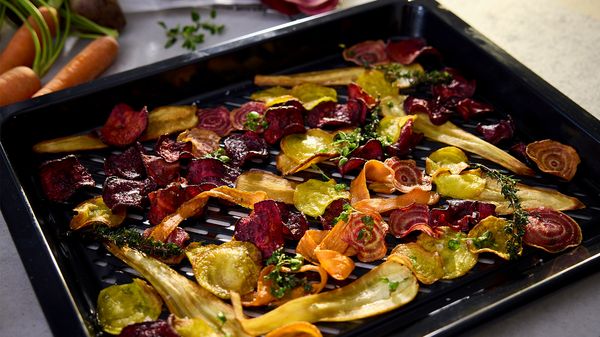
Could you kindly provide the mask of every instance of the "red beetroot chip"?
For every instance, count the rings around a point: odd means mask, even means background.
[[[142,157],[143,151],[140,144],[136,142],[136,144],[128,148],[123,153],[109,156],[104,163],[104,169],[106,176],[117,176],[121,178],[135,180],[143,179],[146,175],[146,171]]]
[[[418,38],[410,38],[396,41],[389,41],[386,46],[386,53],[391,60],[406,65],[413,63],[417,57],[425,54],[434,55],[439,58],[442,57],[436,49],[426,44],[425,40]]]
[[[172,139],[166,135],[162,135],[158,140],[155,146],[155,151],[166,161],[170,163],[178,161],[181,158],[190,158],[192,150],[192,143],[188,142],[180,142]]]
[[[448,205],[444,208],[436,208],[431,210],[431,227],[448,226],[456,230],[465,231],[465,232],[469,230],[481,220],[491,215],[495,215],[495,210],[496,206],[490,203],[486,203],[477,201],[461,200],[447,200]]]
[[[375,65],[390,62],[386,50],[386,44],[381,40],[373,41],[369,40],[354,45],[348,48],[343,51],[343,56],[345,60],[352,62],[360,66],[364,66]]]
[[[272,200],[266,200],[254,204],[254,209],[249,216],[239,219],[235,226],[234,236],[236,240],[254,243],[262,254],[263,258],[267,258],[271,256],[273,252],[284,245],[283,227],[281,218],[279,208],[276,202]]]
[[[248,161],[252,159],[257,159],[264,160],[268,158],[268,151],[266,141],[256,133],[251,131],[249,131],[243,134],[235,134],[230,136],[224,140],[224,147],[227,154],[231,160],[232,165],[239,167],[243,165]]]
[[[201,187],[194,185],[188,185],[183,181],[177,181],[162,189],[159,189],[148,194],[148,198],[150,202],[150,206],[147,218],[152,225],[157,225],[168,215],[173,214],[181,204],[197,195],[202,191]]]
[[[230,112],[230,118],[232,123],[232,127],[237,130],[247,130],[244,126],[247,120],[247,115],[251,112],[255,112],[260,115],[264,115],[266,108],[263,102],[254,101],[250,101],[245,103],[241,106],[239,108],[235,109]],[[258,127],[255,131],[259,133],[263,131],[262,127]]]
[[[350,204],[348,199],[336,199],[327,206],[323,215],[319,217],[319,219],[322,225],[324,230],[331,230],[336,223],[336,218],[341,214],[344,209],[344,206]]]
[[[276,202],[279,209],[279,214],[282,224],[282,229],[284,237],[293,240],[300,240],[308,228],[308,223],[306,217],[300,212],[294,209],[292,209],[286,204],[282,202]]]
[[[301,104],[295,101],[290,101],[283,104],[283,105],[271,106],[265,113],[265,119],[268,125],[264,133],[264,138],[268,144],[272,145],[277,143],[281,138],[287,135],[297,133],[304,133],[305,131],[303,114],[305,110]]]
[[[449,117],[453,112],[448,105],[451,101],[443,102],[439,97],[436,99],[423,99],[410,96],[405,99],[404,103],[404,107],[405,111],[409,114],[424,113],[428,114],[431,122],[436,125],[440,125],[448,121]]]
[[[198,118],[198,122],[197,126],[206,129],[213,131],[220,136],[224,136],[230,133],[233,128],[231,123],[229,110],[223,106],[219,106],[214,108],[210,108],[198,109],[197,114]]]
[[[372,159],[379,160],[383,160],[384,155],[382,146],[380,141],[375,139],[371,139],[364,144],[360,146],[354,150],[350,153],[348,161],[339,167],[341,175],[345,175],[350,172],[361,169],[365,162]]]
[[[115,106],[111,112],[108,119],[105,124],[100,130],[100,136],[103,142],[109,145],[120,147],[123,147],[134,143],[147,128],[148,120],[148,112],[146,107],[144,107],[140,110],[136,111],[126,104],[120,103]]]
[[[224,185],[233,186],[236,179],[240,174],[239,170],[233,167],[227,165],[216,159],[210,158],[204,158],[206,159],[193,160],[190,164],[188,169],[187,180],[192,184],[210,183],[216,185],[213,187]]]
[[[312,128],[337,128],[355,126],[364,123],[368,109],[364,102],[360,100],[349,99],[346,104],[337,104],[333,102],[323,102],[319,104],[307,113],[307,125]]]
[[[386,153],[390,156],[402,157],[408,154],[413,150],[416,145],[420,143],[424,136],[422,133],[415,132],[413,128],[414,121],[410,120],[405,123],[405,124],[401,129],[400,135],[396,143],[386,147]]]
[[[69,155],[60,159],[48,161],[42,164],[40,170],[40,178],[42,188],[47,198],[53,201],[59,202],[63,202],[67,200],[79,189],[86,186],[94,186],[95,183],[91,175],[87,170],[74,155]]]
[[[513,136],[515,129],[514,123],[511,118],[504,120],[500,120],[498,123],[486,125],[478,124],[476,129],[482,136],[486,141],[493,144],[497,144],[504,140],[510,140]]]
[[[118,210],[123,208],[130,207],[141,209],[143,208],[147,194],[156,189],[156,185],[150,178],[143,181],[139,181],[124,179],[113,176],[106,178],[104,183],[102,197],[105,204],[113,210]]]
[[[178,179],[180,175],[180,166],[179,162],[174,162],[170,163],[165,160],[161,157],[150,155],[142,155],[143,159],[143,163],[146,169],[149,178],[150,178],[159,186],[163,187]]]
[[[476,117],[493,111],[493,106],[488,104],[476,101],[470,98],[464,98],[457,102],[455,109],[462,117],[466,121],[470,120],[472,117]]]
[[[430,213],[427,205],[419,204],[413,204],[408,206],[394,210],[390,213],[389,228],[390,233],[399,238],[405,237],[412,232],[418,230],[426,233],[431,236],[436,237],[440,235],[429,225],[429,221]]]
[[[545,207],[542,207],[534,209],[528,210],[528,222],[525,228],[525,233],[522,240],[525,244],[539,248],[551,253],[556,253],[571,247],[579,245],[582,240],[582,234],[581,229],[577,222],[567,215],[561,212]]]
[[[127,326],[122,329],[118,337],[179,337],[179,335],[166,321],[162,320],[146,322],[132,324]]]
[[[347,88],[348,92],[348,99],[360,100],[370,109],[374,108],[378,102],[376,98],[370,95],[363,90],[358,84],[354,83],[350,83]]]
[[[440,98],[444,101],[454,97],[459,98],[468,98],[472,97],[475,91],[476,87],[476,80],[468,80],[461,75],[456,69],[447,68],[443,71],[450,73],[452,76],[452,82],[445,84],[440,84],[432,85],[431,89],[433,95]]]

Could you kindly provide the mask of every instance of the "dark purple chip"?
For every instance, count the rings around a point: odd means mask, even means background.
[[[158,140],[155,146],[155,151],[166,161],[170,163],[178,161],[181,158],[190,158],[192,151],[192,142],[179,142],[170,138],[168,135],[162,135]]]
[[[148,194],[149,203],[150,203],[149,211],[147,215],[150,224],[155,225],[159,224],[166,216],[175,213],[179,206],[192,198],[204,190],[201,186],[195,185],[188,185],[184,179],[172,183],[163,189],[159,189]]]
[[[419,56],[427,54],[434,55],[439,58],[441,58],[440,53],[434,48],[426,44],[425,40],[418,38],[410,38],[396,41],[389,41],[386,46],[386,53],[391,60],[406,65],[413,63]]]
[[[405,111],[409,114],[425,113],[428,114],[431,122],[436,125],[440,125],[446,122],[449,118],[449,116],[454,112],[448,108],[440,99],[425,99],[408,96],[404,102],[404,107]]]
[[[161,157],[150,155],[142,155],[144,164],[149,178],[150,178],[159,186],[163,187],[178,179],[180,175],[180,166],[179,162],[174,162],[170,163]]]
[[[341,214],[344,209],[345,205],[349,204],[349,199],[336,199],[327,206],[323,215],[319,217],[319,219],[322,225],[324,230],[331,230],[336,223],[336,218]]]
[[[493,144],[497,144],[504,140],[508,140],[512,138],[515,130],[514,123],[510,117],[505,120],[501,120],[495,124],[486,125],[478,124],[476,129],[482,136],[484,140]]]
[[[279,208],[276,202],[272,200],[266,200],[254,204],[254,209],[249,216],[239,219],[235,226],[234,236],[236,240],[254,243],[262,254],[263,258],[267,258],[271,256],[273,252],[284,245],[283,227]]]
[[[452,82],[445,84],[440,84],[432,85],[431,89],[433,96],[438,97],[443,101],[447,100],[454,97],[459,98],[468,98],[472,97],[475,91],[476,87],[476,80],[468,80],[463,77],[456,69],[447,68],[443,70],[452,75]]]
[[[265,119],[268,124],[264,133],[264,138],[268,144],[272,145],[277,143],[281,138],[287,135],[297,133],[304,133],[305,131],[303,115],[305,111],[304,107],[297,101],[290,101],[283,104],[270,107],[265,113]]]
[[[206,183],[215,184],[215,186],[219,186],[224,185],[233,186],[236,179],[241,173],[238,169],[225,164],[216,159],[210,158],[194,160],[190,163],[188,170],[187,179],[191,184],[199,184]]]
[[[404,156],[408,154],[413,150],[416,145],[420,143],[424,136],[422,133],[415,132],[413,126],[414,122],[410,119],[401,129],[400,135],[396,143],[386,147],[386,153],[391,157],[400,157]]]
[[[431,227],[448,226],[461,231],[468,231],[481,220],[491,215],[495,215],[495,210],[496,206],[490,203],[476,201],[462,200],[447,200],[448,205],[444,208],[436,208],[431,210]]]
[[[530,160],[526,153],[526,144],[522,142],[518,142],[509,148],[509,152],[513,154],[522,161],[528,163],[526,164],[531,164]]]
[[[141,209],[144,207],[146,196],[152,191],[156,189],[156,185],[150,178],[143,181],[139,181],[124,179],[113,176],[106,178],[104,183],[102,196],[105,204],[113,210],[118,210],[123,208],[130,207]]]
[[[146,129],[148,122],[148,112],[146,107],[143,107],[140,111],[136,111],[126,104],[120,103],[115,106],[105,124],[100,130],[100,136],[102,141],[109,145],[120,147],[124,147],[135,142]]]
[[[53,201],[59,202],[63,202],[67,200],[79,189],[86,186],[94,186],[95,183],[91,175],[73,154],[62,158],[45,162],[41,165],[40,172],[41,186],[47,198]]]
[[[488,104],[476,101],[470,98],[464,98],[456,103],[455,110],[462,116],[463,120],[467,121],[474,117],[478,117],[479,116],[493,111],[494,110],[492,106]]]
[[[364,144],[360,146],[351,152],[348,157],[349,159],[346,163],[339,167],[340,173],[343,175],[361,168],[367,160],[375,159],[376,160],[383,160],[384,156],[383,148],[381,142],[375,139],[371,139]]]
[[[146,175],[146,171],[142,157],[143,151],[141,144],[136,143],[120,154],[111,155],[104,161],[104,168],[106,176],[117,176],[121,178],[135,180],[143,179]]]
[[[318,105],[307,113],[307,125],[312,128],[327,128],[331,129],[354,126],[364,123],[368,109],[365,103],[361,100],[349,99],[346,104],[337,104],[333,102],[323,102]]]
[[[306,217],[300,212],[294,209],[292,209],[286,204],[282,202],[276,202],[279,209],[281,222],[282,222],[282,229],[284,237],[288,239],[295,240],[300,240],[308,228],[308,223]]]
[[[224,147],[227,154],[231,160],[231,164],[238,167],[244,165],[248,160],[255,159],[266,160],[269,154],[266,141],[256,133],[251,131],[249,131],[243,134],[235,134],[228,137],[224,140]]]
[[[178,333],[169,325],[167,321],[161,320],[156,321],[137,323],[124,327],[118,337],[180,337]]]

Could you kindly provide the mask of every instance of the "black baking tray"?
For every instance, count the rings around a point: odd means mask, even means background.
[[[592,160],[600,147],[600,122],[467,25],[433,1],[390,1],[374,2],[345,10],[304,19],[192,54],[182,56],[105,78],[74,88],[4,108],[0,112],[0,144],[1,148],[0,197],[2,211],[16,246],[54,335],[59,336],[94,336],[100,332],[94,322],[96,296],[99,290],[109,284],[130,278],[132,273],[97,244],[84,241],[67,230],[72,206],[52,204],[41,195],[36,171],[42,159],[31,151],[32,145],[42,140],[88,131],[103,124],[115,102],[126,102],[133,106],[156,106],[187,103],[239,105],[253,89],[252,79],[255,74],[282,73],[325,68],[341,64],[340,44],[350,45],[365,40],[404,36],[423,37],[443,54],[445,64],[460,69],[466,76],[478,80],[477,97],[494,105],[497,110],[512,114],[523,141],[551,138],[575,146],[582,159],[576,178],[571,183],[562,183],[540,176],[525,180],[527,184],[549,186],[579,198],[587,205],[586,209],[568,213],[580,223],[585,237],[581,246],[556,255],[530,250],[519,260],[507,262],[483,255],[475,269],[457,280],[440,282],[422,289],[414,301],[391,313],[351,323],[322,325],[325,334],[346,336],[375,335],[452,335],[488,317],[573,280],[597,268],[600,260],[600,167]],[[101,161],[110,152],[103,150],[79,154],[80,158],[92,171],[97,182],[101,182]],[[205,232],[193,233],[215,241],[228,234],[228,229],[204,223]],[[412,156],[419,160],[439,144],[424,143]],[[218,214],[221,208],[217,205],[208,211],[215,219],[232,220]],[[143,213],[130,215],[127,221],[139,223],[143,217]]]

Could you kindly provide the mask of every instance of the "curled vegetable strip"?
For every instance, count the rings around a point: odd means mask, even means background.
[[[232,300],[236,316],[246,332],[253,335],[260,335],[294,322],[347,321],[369,317],[393,310],[411,301],[416,295],[418,291],[418,283],[412,272],[392,255],[388,260],[353,282],[343,287],[319,294],[306,296],[292,300],[273,310],[257,318],[246,319],[243,314],[239,294],[232,294]]]
[[[109,227],[117,227],[124,221],[126,214],[125,208],[112,213],[111,209],[106,206],[101,196],[99,196],[94,198],[84,201],[73,209],[77,214],[71,219],[70,226],[71,230],[77,230],[92,225],[100,223]]]
[[[368,160],[365,164],[358,176],[351,182],[350,192],[351,196],[351,203],[354,204],[362,200],[370,198],[369,188],[377,192],[386,193],[392,193],[394,190],[394,171],[382,162],[375,160]],[[367,180],[373,182],[367,187]]]
[[[527,156],[533,160],[541,171],[557,176],[568,181],[569,181],[574,177],[578,165],[581,161],[576,151],[573,147],[551,140],[548,139],[527,144],[526,151]]]
[[[209,197],[215,197],[232,202],[247,208],[253,208],[254,203],[267,199],[267,194],[261,191],[251,192],[246,192],[225,186],[221,186],[210,190],[202,192],[191,199],[185,202],[178,208],[176,212],[164,218],[160,224],[151,229],[150,237],[159,241],[164,241],[177,226],[184,220],[197,214],[201,211],[208,201]]]
[[[366,71],[364,67],[349,67],[347,68],[338,68],[334,69],[285,75],[256,75],[254,81],[255,84],[259,86],[281,86],[290,87],[304,83],[312,83],[326,86],[339,85],[347,85],[353,82],[362,74]]]
[[[479,155],[508,169],[520,175],[533,176],[534,171],[518,160],[501,149],[461,129],[450,122],[445,123],[437,126],[431,123],[428,117],[414,119],[414,128],[419,132],[423,133],[426,137],[442,143],[448,144]]]
[[[232,336],[248,336],[235,318],[232,308],[211,293],[163,263],[129,247],[118,247],[112,244],[104,245],[111,253],[141,274],[154,288],[165,302],[170,312],[179,317],[199,318],[207,323],[216,331],[221,331],[225,334]]]
[[[256,292],[251,295],[251,300],[242,302],[244,306],[280,305],[290,300],[306,295],[306,292],[303,286],[299,286],[291,290],[289,294],[280,299],[274,296],[271,291],[274,281],[267,277],[273,270],[276,266],[272,265],[268,265],[262,269],[259,275],[258,280],[257,288]],[[295,273],[314,272],[319,273],[319,282],[312,282],[308,284],[310,288],[309,294],[317,294],[323,290],[327,282],[327,272],[321,267],[313,265],[304,265]],[[295,272],[286,267],[281,267],[281,272],[288,273]]]

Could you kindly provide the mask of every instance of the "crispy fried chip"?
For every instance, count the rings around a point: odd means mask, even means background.
[[[136,111],[126,104],[120,103],[115,106],[112,111],[103,127],[99,131],[101,140],[105,143],[113,146],[122,147],[132,144],[139,138],[146,129],[148,125],[148,112],[146,107],[144,107],[140,110]]]
[[[43,163],[40,169],[40,178],[42,188],[47,198],[53,201],[63,202],[69,199],[77,190],[86,186],[94,186],[95,183],[91,175],[87,170],[74,155],[69,155],[60,159],[53,160]]]
[[[434,238],[425,233],[420,234],[417,239],[417,243],[427,251],[432,252],[438,252],[442,258],[444,273],[443,279],[453,279],[465,275],[477,262],[478,255],[470,251],[465,240],[466,234],[455,231],[448,227],[439,227],[441,234],[440,238]]]
[[[504,259],[509,261],[510,257],[507,243],[512,237],[511,233],[507,233],[506,228],[509,222],[505,219],[492,216],[488,216],[482,220],[469,231],[467,242],[470,250],[474,253],[487,252],[491,252]]]
[[[419,281],[425,284],[432,284],[444,276],[444,270],[442,257],[440,255],[438,251],[428,251],[416,242],[410,242],[405,244],[399,244],[392,250],[391,255],[395,256],[406,264],[413,272]]]
[[[534,142],[527,145],[526,150],[527,156],[533,160],[541,171],[561,178],[569,181],[575,176],[578,165],[581,161],[576,151],[573,147],[566,145],[560,143],[552,140],[547,139],[540,141]]]
[[[82,202],[73,209],[77,214],[70,220],[70,228],[73,230],[77,230],[89,226],[97,224],[102,224],[108,227],[117,227],[122,223],[126,215],[125,210],[113,212],[106,206],[101,196],[99,196]]]

